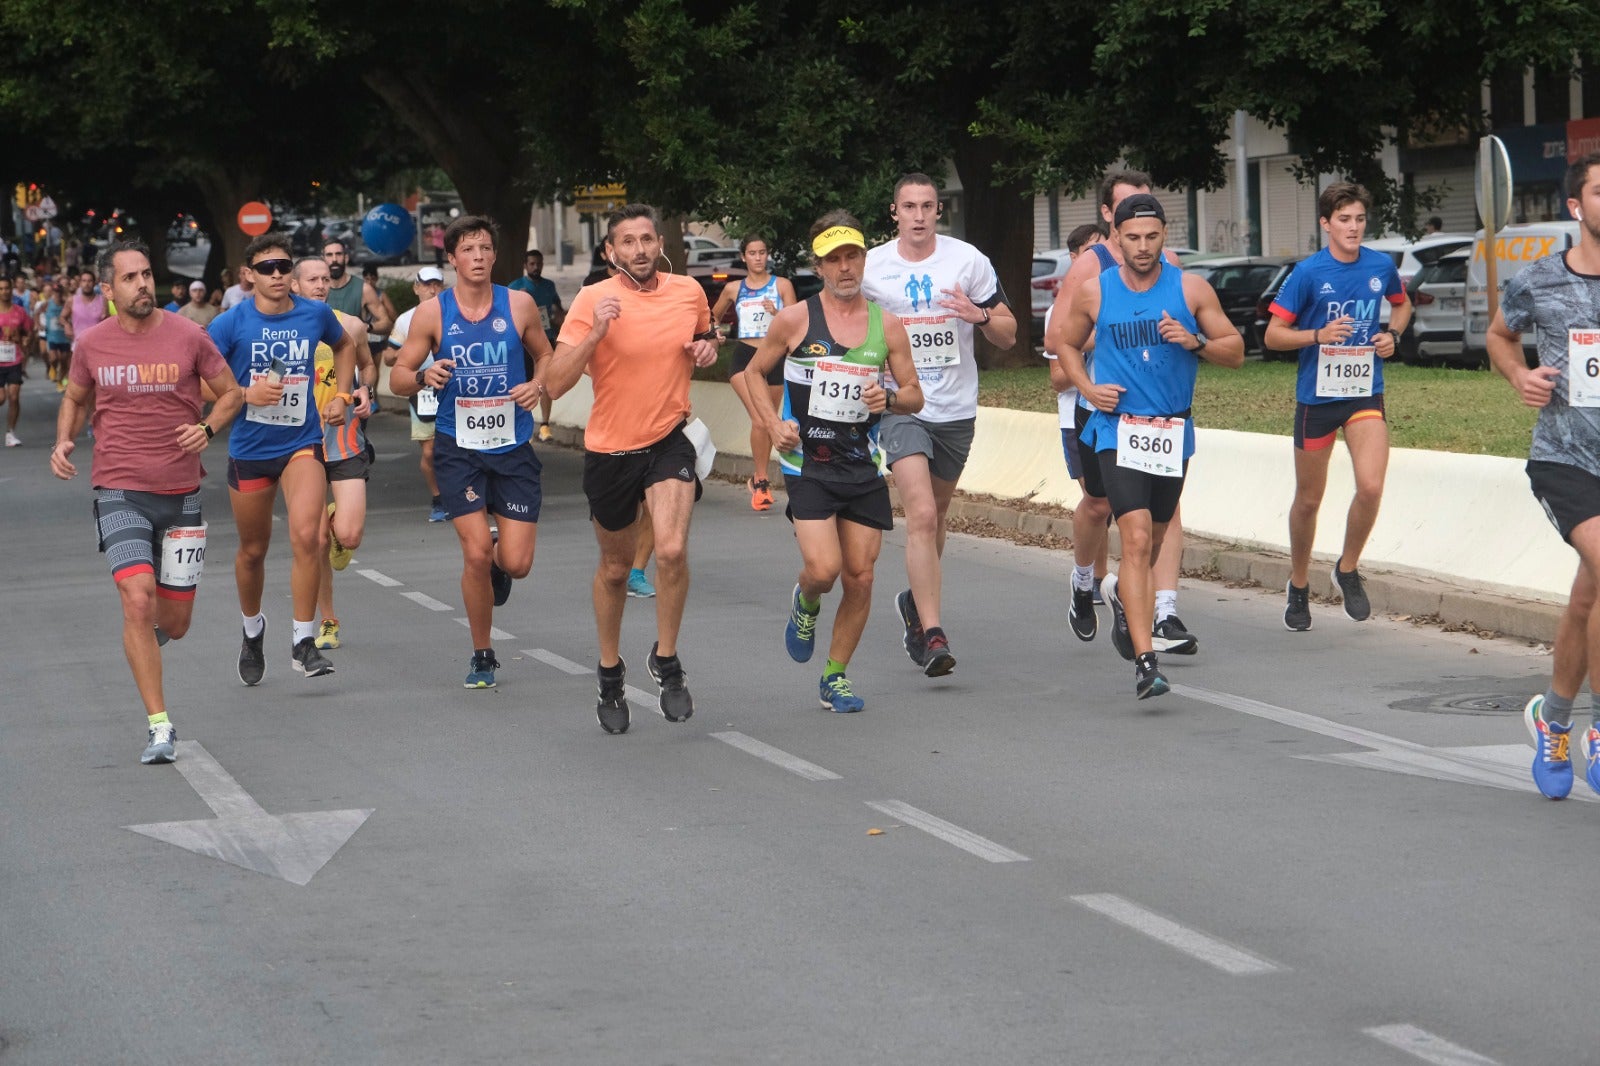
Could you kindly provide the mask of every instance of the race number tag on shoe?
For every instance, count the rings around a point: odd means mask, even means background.
[[[416,392],[416,410],[419,418],[432,418],[437,416],[439,403],[437,391],[432,387],[425,387]]]
[[[462,397],[458,396],[455,401],[457,444],[463,448],[482,451],[504,447],[515,443],[514,403],[509,396],[482,398]]]
[[[908,317],[901,319],[906,328],[915,365],[919,370],[939,369],[956,365],[960,362],[960,350],[957,340],[956,319],[949,316],[932,317]]]
[[[764,338],[769,330],[771,316],[765,306],[765,298],[750,298],[738,301],[736,314],[739,327],[738,335],[740,339],[755,339]]]
[[[168,529],[163,537],[160,570],[160,584],[172,588],[189,588],[197,585],[203,570],[207,537],[207,523],[192,527],[177,527]]]
[[[1376,353],[1375,346],[1356,346],[1321,345],[1318,352],[1317,364],[1316,395],[1320,397],[1341,398],[1364,397],[1373,395]]]
[[[1159,418],[1128,415],[1122,415],[1118,421],[1117,442],[1117,466],[1162,477],[1180,477],[1183,472],[1184,439],[1186,420],[1182,418]]]
[[[1600,407],[1600,331],[1589,329],[1569,329],[1568,370],[1568,403],[1574,407]]]
[[[247,421],[282,426],[300,426],[305,424],[310,378],[305,374],[293,374],[282,377],[283,391],[277,404],[270,406],[247,405]],[[268,372],[251,371],[251,384],[268,379]]]
[[[809,413],[812,417],[835,422],[856,423],[867,421],[870,416],[862,396],[864,389],[878,380],[879,369],[869,366],[819,360],[815,365],[810,394]]]

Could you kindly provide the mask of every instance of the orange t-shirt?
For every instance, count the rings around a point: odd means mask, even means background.
[[[621,297],[621,314],[611,322],[586,367],[593,383],[594,399],[585,435],[586,450],[607,453],[640,449],[660,441],[688,416],[690,379],[695,366],[683,346],[710,328],[710,309],[700,284],[683,275],[658,274],[658,286],[643,292],[622,275],[582,288],[571,304],[558,337],[558,343],[577,345],[592,331],[595,301],[608,296]]]

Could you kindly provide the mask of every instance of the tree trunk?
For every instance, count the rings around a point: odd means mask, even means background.
[[[680,214],[670,214],[661,219],[661,233],[663,244],[663,253],[670,262],[672,273],[686,273],[687,251],[684,245],[684,227],[685,217]]]
[[[999,157],[995,142],[961,136],[956,145],[953,159],[963,187],[968,240],[982,250],[995,266],[1008,304],[1017,320],[1016,342],[1011,349],[998,349],[980,334],[977,339],[977,359],[981,368],[1038,365],[1031,325],[1031,265],[1033,249],[1033,222],[1031,198],[1025,185],[1019,182],[997,185],[993,178],[993,166]]]
[[[516,187],[524,172],[521,143],[512,133],[512,123],[483,124],[479,112],[463,102],[471,98],[440,91],[425,76],[385,68],[369,69],[362,77],[366,84],[419,138],[430,155],[452,180],[467,213],[486,214],[500,225],[502,240],[493,275],[495,282],[506,283],[520,275],[532,210],[531,200]]]
[[[211,235],[212,244],[206,268],[207,278],[218,278],[223,267],[232,268],[236,277],[244,258],[244,251],[251,238],[238,228],[237,215],[243,204],[261,198],[260,177],[252,172],[234,172],[220,165],[214,165],[199,172],[195,177],[208,211],[215,222]]]

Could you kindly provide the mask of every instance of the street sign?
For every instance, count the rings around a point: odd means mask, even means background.
[[[249,236],[258,236],[268,232],[272,224],[272,215],[270,207],[263,202],[252,201],[244,204],[239,210],[237,217],[237,223],[242,232]]]
[[[1478,157],[1476,199],[1480,219],[1485,229],[1494,230],[1505,228],[1511,222],[1512,202],[1512,177],[1509,156],[1504,142],[1496,136],[1487,136],[1481,139]]]
[[[573,189],[573,205],[580,213],[601,213],[614,210],[627,202],[627,194],[626,185],[619,183],[579,186]]]

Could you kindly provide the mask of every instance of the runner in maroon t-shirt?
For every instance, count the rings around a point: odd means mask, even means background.
[[[16,447],[22,443],[14,434],[20,411],[20,392],[33,323],[26,310],[13,304],[12,279],[0,276],[0,382],[7,404],[7,426],[5,436],[5,447]]]
[[[110,289],[118,314],[79,335],[58,418],[57,441],[50,458],[52,473],[65,480],[77,475],[70,456],[92,399],[95,445],[91,477],[100,550],[106,555],[123,604],[123,646],[148,717],[148,745],[140,758],[143,763],[169,763],[175,756],[176,732],[165,710],[160,645],[187,633],[206,543],[198,490],[204,471],[199,458],[216,429],[227,426],[243,404],[243,391],[206,332],[188,319],[157,309],[147,248],[139,242],[118,242],[101,259],[101,284]],[[218,397],[207,419],[202,420],[202,381]]]

